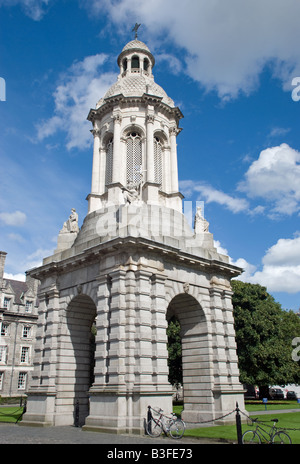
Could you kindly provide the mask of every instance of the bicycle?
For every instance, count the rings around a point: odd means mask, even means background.
[[[163,410],[161,409],[156,410],[151,408],[152,411],[160,417],[156,418],[151,414],[151,419],[147,422],[146,431],[150,436],[155,438],[160,436],[163,431],[166,435],[170,435],[172,438],[177,439],[181,438],[183,436],[186,427],[184,422],[180,419],[173,413],[171,413],[171,417],[163,414]]]
[[[287,433],[281,430],[278,430],[275,424],[278,422],[278,419],[270,419],[273,423],[270,432],[265,430],[257,423],[258,419],[251,419],[254,424],[256,422],[256,430],[249,430],[245,432],[242,436],[242,444],[261,444],[262,442],[270,444],[290,444],[292,443],[291,439]]]

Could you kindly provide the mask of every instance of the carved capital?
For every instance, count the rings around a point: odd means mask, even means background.
[[[147,125],[149,123],[154,124],[154,115],[152,114],[148,114],[146,117],[146,121]]]
[[[96,128],[90,131],[93,135],[94,139],[96,137],[100,137],[100,132],[101,132],[99,128]]]
[[[114,115],[113,114],[112,118],[114,122],[115,123],[119,123],[120,125],[122,121],[122,117],[120,113],[118,113]]]
[[[177,136],[179,132],[180,132],[176,126],[173,126],[169,128],[169,132],[170,136]]]

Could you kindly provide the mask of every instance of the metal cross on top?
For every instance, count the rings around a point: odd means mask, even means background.
[[[134,33],[135,31],[135,39],[137,39],[138,34],[138,30],[141,25],[141,24],[136,23],[133,29],[132,30]]]

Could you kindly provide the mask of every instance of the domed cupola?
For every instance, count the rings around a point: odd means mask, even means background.
[[[140,97],[146,94],[154,95],[162,99],[162,102],[174,108],[175,106],[174,101],[170,98],[162,87],[155,83],[152,71],[155,63],[155,59],[146,44],[136,39],[126,44],[118,58],[118,65],[120,68],[120,73],[117,82],[111,86],[102,99],[97,104],[97,108],[105,104],[108,98],[122,94],[126,97],[131,97],[133,96]]]
[[[155,64],[155,60],[149,49],[146,44],[136,39],[126,44],[118,58],[118,63],[122,76],[126,75],[129,73],[139,73],[144,74],[148,76],[152,76],[152,69]]]

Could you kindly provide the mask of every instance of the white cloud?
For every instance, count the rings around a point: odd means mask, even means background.
[[[49,249],[40,248],[35,251],[26,257],[26,259],[22,266],[23,269],[24,267],[24,271],[29,270],[42,265],[43,259],[53,254],[53,248]]]
[[[300,292],[300,236],[290,239],[279,239],[276,244],[269,248],[262,260],[262,270],[258,271],[255,266],[247,262],[244,258],[239,258],[236,262],[230,258],[231,263],[244,269],[246,271],[236,279],[255,284],[259,284],[266,287],[269,292],[279,292],[296,293]],[[218,246],[218,249],[228,254],[224,248]],[[219,241],[215,243],[219,246]]]
[[[256,272],[249,281],[266,285],[269,291],[278,292],[296,293],[300,291],[300,237],[298,236],[292,239],[279,239],[276,244],[268,249],[262,261],[263,263],[263,267],[262,271]]]
[[[9,279],[21,281],[25,282],[26,278],[25,273],[20,273],[14,274],[8,273],[4,273],[4,277],[5,279]]]
[[[243,258],[239,258],[235,261],[233,261],[230,257],[230,263],[243,269],[243,273],[235,279],[240,280],[244,282],[249,282],[251,279],[254,272],[256,271],[257,267],[254,265],[248,262]]]
[[[241,280],[245,282],[248,282],[250,278],[251,280],[253,273],[257,270],[256,266],[249,263],[243,258],[238,258],[235,262],[229,255],[228,250],[221,245],[220,241],[216,240],[214,240],[214,245],[219,253],[228,256],[230,264],[239,267],[243,269],[243,273],[239,276],[234,279],[239,280]]]
[[[94,108],[98,100],[104,95],[107,90],[116,80],[116,74],[108,72],[100,72],[101,68],[108,58],[104,53],[86,57],[82,61],[74,63],[61,78],[54,93],[54,100],[55,106],[54,115],[49,119],[38,124],[37,128],[38,140],[42,140],[53,135],[62,130],[67,133],[67,149],[75,148],[84,149],[92,144],[92,138],[90,133],[91,123],[85,120],[91,107]]]
[[[249,203],[246,199],[237,197],[233,197],[220,190],[218,190],[211,186],[201,181],[197,182],[189,180],[180,181],[180,189],[184,195],[189,196],[194,192],[199,193],[198,200],[204,200],[208,203],[214,202],[223,206],[224,206],[232,212],[237,213],[247,211],[249,207]]]
[[[245,180],[240,183],[238,187],[240,191],[245,192],[251,198],[262,198],[271,203],[271,215],[282,214],[291,215],[299,211],[300,207],[300,153],[286,144],[282,144],[279,146],[268,148],[261,152],[258,159],[252,163],[245,175]]]
[[[6,225],[15,226],[19,226],[23,225],[26,220],[26,214],[20,211],[16,211],[12,213],[5,212],[1,213],[0,214],[0,220]]]
[[[221,98],[226,99],[238,96],[239,92],[248,94],[259,85],[259,75],[267,63],[275,76],[281,79],[286,88],[291,89],[291,76],[300,75],[300,58],[298,48],[300,33],[298,21],[300,14],[300,4],[298,0],[253,0],[249,1],[233,0],[198,1],[192,0],[122,0],[90,0],[88,8],[94,15],[106,13],[115,25],[132,24],[135,17],[145,27],[140,30],[139,38],[145,41],[149,38],[162,49],[165,40],[171,39],[176,46],[181,47],[180,57],[184,64],[185,72],[208,90],[215,89]]]
[[[21,5],[25,12],[25,14],[35,21],[40,21],[46,12],[46,8],[50,2],[50,0],[0,0],[0,7],[3,6],[10,6]]]
[[[289,133],[291,129],[289,128],[277,127],[275,127],[271,129],[269,136],[270,138],[277,137],[282,137]]]
[[[9,233],[8,236],[9,239],[15,242],[22,243],[25,241],[23,237],[19,234],[15,233]]]

